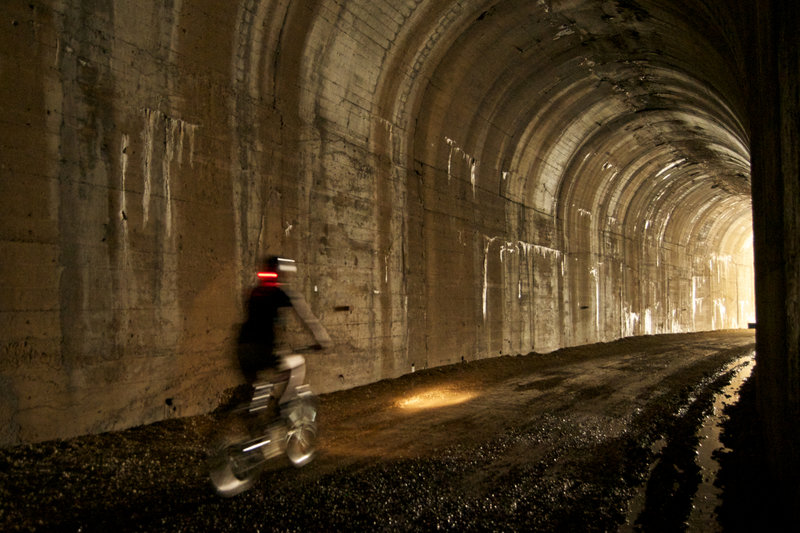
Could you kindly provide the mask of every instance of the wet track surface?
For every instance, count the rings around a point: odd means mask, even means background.
[[[252,490],[230,499],[218,498],[208,483],[205,466],[205,445],[217,419],[215,414],[167,421],[120,432],[0,450],[0,530],[147,531],[471,530],[684,531],[703,472],[696,462],[699,431],[718,394],[753,352],[754,334],[750,331],[724,332],[644,337],[541,354],[492,359],[428,370],[347,391],[322,396],[320,410],[320,450],[314,462],[299,470],[277,459]]]

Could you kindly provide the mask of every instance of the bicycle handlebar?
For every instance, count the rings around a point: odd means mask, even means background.
[[[287,355],[293,353],[302,353],[316,351],[321,351],[326,349],[326,347],[318,343],[312,344],[303,346],[287,348],[278,352],[281,355]]]

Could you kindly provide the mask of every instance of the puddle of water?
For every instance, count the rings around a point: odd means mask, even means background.
[[[638,489],[636,493],[630,501],[627,516],[626,523],[620,526],[618,533],[631,533],[639,530],[635,525],[636,521],[644,509],[646,502],[646,491],[648,484],[646,480]],[[650,465],[647,480],[650,478],[654,470],[660,461],[661,453],[667,443],[666,439],[662,438],[651,445],[651,450],[655,458]]]
[[[722,373],[736,371],[730,383],[715,396],[711,414],[707,416],[697,434],[700,440],[695,461],[701,470],[702,480],[696,492],[686,530],[692,532],[714,533],[721,531],[717,520],[716,509],[720,503],[720,491],[714,484],[720,466],[713,457],[713,453],[724,448],[720,441],[722,425],[727,418],[723,413],[726,406],[737,403],[739,396],[739,391],[744,382],[750,377],[755,364],[755,351],[734,361],[725,367]],[[630,501],[626,523],[621,526],[618,531],[624,533],[639,531],[635,523],[645,506],[647,482],[644,482]],[[655,458],[650,466],[648,480],[660,459],[661,453],[667,442],[662,438],[654,443],[651,449]]]
[[[723,413],[726,406],[737,403],[739,396],[739,391],[744,382],[750,377],[755,364],[755,353],[753,352],[733,362],[724,371],[736,370],[732,380],[715,398],[711,414],[706,417],[703,425],[699,430],[697,434],[700,440],[696,454],[696,463],[700,467],[702,478],[694,498],[692,509],[688,522],[688,531],[717,532],[721,531],[717,520],[716,509],[721,502],[721,490],[714,485],[719,468],[719,463],[712,457],[715,451],[725,449],[720,441],[722,425],[727,418]]]

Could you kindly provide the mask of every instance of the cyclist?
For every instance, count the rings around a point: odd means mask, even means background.
[[[242,325],[238,341],[239,360],[244,377],[251,386],[258,380],[273,383],[270,416],[276,415],[280,397],[286,388],[289,373],[281,370],[281,359],[283,354],[276,349],[276,338],[282,333],[285,326],[286,314],[293,309],[312,333],[317,343],[314,347],[320,349],[329,347],[332,343],[330,336],[314,314],[301,294],[290,286],[291,277],[298,270],[295,261],[284,257],[268,256],[258,274],[259,284],[251,290],[248,301],[246,321]]]

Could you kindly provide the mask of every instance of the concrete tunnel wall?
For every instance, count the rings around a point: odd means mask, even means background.
[[[209,411],[239,379],[232,347],[255,264],[264,253],[281,252],[300,261],[299,286],[337,343],[333,352],[309,355],[311,384],[321,392],[357,386],[427,367],[646,334],[746,327],[754,318],[753,263],[748,127],[739,43],[728,38],[736,22],[717,2],[488,1],[272,0],[162,2],[6,1],[0,8],[1,187],[0,446],[80,435]]]

